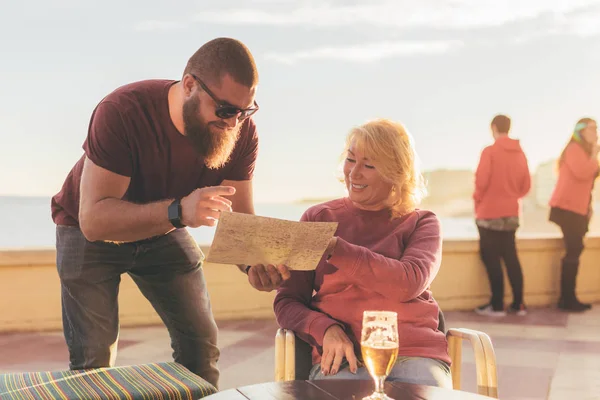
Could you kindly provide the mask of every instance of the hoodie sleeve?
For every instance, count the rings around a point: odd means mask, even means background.
[[[277,322],[281,328],[293,330],[301,339],[315,346],[322,346],[325,332],[333,325],[338,325],[344,329],[344,326],[336,320],[321,312],[314,310],[309,307],[312,298],[314,283],[314,271],[291,271],[291,276],[281,284],[277,291],[274,301],[274,311]]]
[[[488,147],[483,150],[481,154],[479,163],[475,175],[475,190],[473,196],[473,198],[476,204],[480,202],[482,199],[489,186],[490,179],[491,173],[491,149],[492,148]]]
[[[283,282],[278,289],[274,301],[274,311],[277,322],[281,328],[293,330],[298,337],[314,346],[322,346],[325,332],[333,325],[338,325],[344,329],[343,324],[321,312],[310,308],[314,287],[315,271],[291,271],[291,277]],[[309,221],[313,220],[308,211],[301,216],[301,221]]]
[[[576,143],[572,143],[567,148],[564,159],[564,163],[567,168],[577,180],[588,180],[593,178],[598,172],[599,167],[598,160],[591,157],[587,154],[581,146]]]
[[[527,195],[531,188],[531,176],[530,171],[528,165],[528,161],[526,155],[523,153],[524,174],[522,178],[521,186],[521,190],[520,197],[523,197]]]
[[[399,259],[390,258],[372,251],[368,248],[352,244],[338,237],[336,246],[330,258],[327,262],[335,266],[347,276],[352,283],[365,287],[395,302],[406,302],[416,298],[428,288],[439,271],[441,260],[442,239],[439,219],[435,214],[429,212],[420,217],[413,232],[408,239],[403,253]]]

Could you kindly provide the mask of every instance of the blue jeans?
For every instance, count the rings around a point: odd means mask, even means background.
[[[436,359],[417,357],[401,357],[399,356],[387,380],[394,381],[440,387],[452,389],[452,382],[450,368],[445,362]],[[309,375],[309,380],[340,379],[369,380],[373,379],[365,367],[360,367],[355,374],[351,373],[347,361],[344,360],[337,374],[324,376],[321,372],[321,368],[320,364],[313,365]]]
[[[217,345],[217,326],[213,317],[208,293],[201,266],[203,255],[197,244],[185,229],[178,229],[166,235],[131,243],[89,242],[77,227],[56,226],[57,268],[61,283],[63,329],[70,356],[70,369],[80,369],[115,366],[119,330],[118,293],[122,274],[126,273],[131,277],[159,315],[169,331],[174,360],[214,385],[218,384],[219,374],[217,363],[220,354]]]

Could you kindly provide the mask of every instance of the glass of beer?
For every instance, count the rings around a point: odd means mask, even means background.
[[[362,357],[367,369],[375,382],[375,390],[373,394],[367,397],[362,400],[380,400],[378,399],[393,400],[384,393],[384,382],[391,371],[397,359],[398,349],[397,313],[384,311],[364,311],[363,318],[361,340],[361,349]]]

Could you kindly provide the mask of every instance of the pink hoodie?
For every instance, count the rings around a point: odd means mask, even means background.
[[[558,179],[549,203],[550,207],[555,207],[570,211],[582,215],[588,216],[592,189],[594,182],[598,174],[599,166],[597,158],[590,157],[585,151],[582,146],[576,143],[572,143],[567,146],[563,162],[560,166]]]
[[[527,159],[520,145],[520,141],[506,136],[500,136],[494,144],[487,147],[482,151],[480,161],[475,176],[475,190],[473,196],[475,207],[476,219],[492,219],[519,216],[519,200],[529,192],[531,184],[530,174]]]

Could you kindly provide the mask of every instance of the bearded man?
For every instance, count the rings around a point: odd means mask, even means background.
[[[244,44],[231,38],[217,38],[203,45],[189,60],[180,81],[162,80],[145,80],[120,87],[101,100],[92,114],[87,137],[83,145],[84,154],[69,173],[60,192],[52,198],[52,216],[56,226],[57,269],[60,278],[64,336],[70,353],[70,369],[80,369],[114,366],[119,332],[118,293],[121,274],[128,273],[160,316],[169,331],[175,360],[214,385],[219,386],[217,331],[202,270],[203,254],[185,227],[215,226],[221,211],[253,213],[252,182],[258,147],[256,127],[251,117],[259,108],[255,100],[258,74],[253,56]],[[248,275],[249,283],[258,290],[271,291],[290,275],[286,266],[237,266]]]

